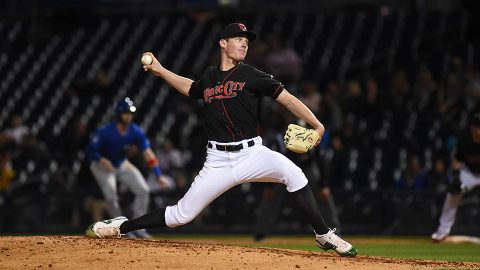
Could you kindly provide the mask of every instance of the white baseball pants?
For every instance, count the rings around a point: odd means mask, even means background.
[[[135,218],[145,214],[148,210],[150,190],[143,176],[137,168],[126,159],[120,166],[119,168],[115,168],[113,172],[110,172],[106,169],[98,162],[92,160],[90,167],[91,171],[95,178],[105,198],[107,205],[107,211],[111,217],[117,217],[122,215],[117,192],[117,179],[129,189],[135,196],[135,198],[132,206],[133,216]]]
[[[207,148],[207,158],[202,169],[195,178],[191,186],[183,198],[179,200],[177,204],[173,206],[167,206],[165,214],[165,219],[167,227],[175,227],[186,224],[193,220],[206,206],[219,196],[236,185],[249,182],[266,182],[281,183],[286,185],[286,189],[290,192],[294,192],[306,186],[308,181],[301,169],[291,161],[280,153],[273,151],[262,145],[262,139],[258,137],[253,138],[255,145],[248,147],[248,143],[251,139],[233,143],[230,144],[243,144],[243,149],[238,151],[228,152],[216,150],[216,145],[223,145],[221,143],[210,141],[214,148]]]
[[[465,192],[470,190],[480,185],[480,175],[475,175],[468,169],[465,168],[460,170],[460,176],[461,188],[464,192],[452,193],[448,193],[445,201],[443,207],[440,219],[439,226],[436,232],[440,237],[448,236],[454,223],[457,210],[462,197]]]

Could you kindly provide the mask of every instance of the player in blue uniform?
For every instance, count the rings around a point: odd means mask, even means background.
[[[129,189],[135,196],[132,208],[134,217],[138,217],[147,213],[149,202],[149,187],[139,170],[131,163],[127,159],[127,151],[128,147],[135,145],[139,148],[148,164],[158,179],[161,184],[166,182],[158,165],[158,161],[152,150],[149,141],[140,127],[136,124],[132,122],[133,118],[133,114],[136,110],[132,101],[128,97],[119,101],[116,105],[115,110],[116,120],[98,129],[95,135],[89,144],[87,150],[87,157],[91,161],[90,168],[105,198],[107,205],[107,210],[110,216],[115,217],[122,215],[116,185],[117,179]],[[139,230],[134,233],[134,236],[145,238],[151,238],[145,230]]]

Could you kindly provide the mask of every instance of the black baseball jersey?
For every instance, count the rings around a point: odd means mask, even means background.
[[[472,173],[476,174],[480,174],[480,143],[475,143],[472,138],[469,132],[460,139],[455,156],[456,159],[464,163]]]
[[[189,91],[189,96],[193,98],[202,99],[205,106],[205,129],[208,140],[220,142],[232,142],[252,138],[258,136],[258,111],[259,101],[264,95],[276,99],[283,90],[283,85],[272,76],[244,63],[240,63],[227,71],[222,71],[213,66],[206,69],[198,81],[193,82]]]

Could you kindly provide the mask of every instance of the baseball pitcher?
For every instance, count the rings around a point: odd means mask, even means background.
[[[152,56],[153,63],[143,66],[144,70],[162,78],[183,95],[202,100],[205,108],[205,131],[208,139],[206,160],[202,169],[183,198],[175,205],[156,210],[142,217],[131,220],[121,217],[92,224],[85,233],[91,237],[118,237],[132,230],[162,226],[175,227],[189,223],[209,204],[219,196],[236,185],[248,182],[270,182],[283,184],[297,201],[301,211],[305,213],[314,230],[317,246],[325,250],[333,249],[342,256],[355,256],[358,250],[335,234],[335,229],[330,229],[324,222],[306,178],[301,169],[283,155],[264,146],[257,127],[259,103],[261,98],[266,97],[276,100],[298,117],[314,128],[308,129],[297,126],[289,126],[285,139],[286,148],[303,153],[319,143],[324,131],[324,127],[310,110],[299,100],[288,92],[281,83],[272,76],[242,62],[246,56],[250,44],[257,36],[248,30],[243,23],[231,23],[222,30],[218,42],[221,57],[219,65],[210,67],[205,70],[199,80],[194,81],[176,74],[163,67],[150,52],[143,54]]]

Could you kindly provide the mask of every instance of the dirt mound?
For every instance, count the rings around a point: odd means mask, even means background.
[[[360,256],[353,258],[342,258],[332,252],[313,252],[279,249],[243,247],[202,243],[191,243],[151,240],[117,239],[91,239],[80,236],[46,236],[12,237],[0,237],[0,269],[147,269],[330,269],[382,269],[460,269],[479,268],[480,264],[457,262],[431,261]]]

